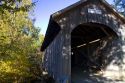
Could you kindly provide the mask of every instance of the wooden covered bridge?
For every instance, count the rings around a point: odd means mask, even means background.
[[[73,72],[76,67],[88,72],[95,72],[103,70],[104,71],[112,70],[113,71],[119,71],[123,73],[125,70],[124,65],[125,67],[125,41],[124,43],[125,37],[125,20],[123,16],[118,13],[115,9],[104,0],[80,0],[80,1],[70,6],[55,13],[50,16],[50,19],[47,31],[46,32],[45,38],[40,51],[44,51],[44,59],[43,66],[45,70],[46,71],[47,71],[49,75],[55,79],[57,83],[71,83]],[[121,75],[120,73],[119,76]]]

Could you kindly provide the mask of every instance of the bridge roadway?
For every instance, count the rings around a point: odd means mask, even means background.
[[[105,77],[103,77],[99,74],[93,74],[86,71],[82,71],[82,69],[78,68],[73,68],[72,72],[72,76],[71,74],[72,78],[71,82],[74,83],[125,83],[125,81],[115,80],[109,79]]]

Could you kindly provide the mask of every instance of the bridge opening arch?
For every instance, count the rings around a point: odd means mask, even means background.
[[[114,39],[118,37],[116,32],[114,31],[109,27],[105,25],[96,23],[84,23],[86,24],[81,24],[77,26],[77,27],[72,30],[71,35],[71,70],[72,74],[78,73],[77,70],[78,68],[78,71],[81,71],[95,73],[102,70],[106,67],[107,64],[106,63],[107,59],[106,61],[106,56],[104,55],[105,49],[108,43],[109,43]]]

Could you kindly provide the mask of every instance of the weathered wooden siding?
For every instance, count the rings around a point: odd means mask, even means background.
[[[56,22],[60,25],[61,29],[61,30],[57,36],[56,36],[54,40],[48,47],[45,51],[44,64],[45,69],[46,69],[51,76],[53,76],[53,78],[57,80],[58,83],[62,83],[63,81],[68,79],[69,83],[70,82],[71,76],[71,33],[74,28],[81,24],[88,23],[97,23],[105,25],[109,27],[115,32],[117,33],[118,37],[119,38],[115,40],[109,45],[107,46],[112,46],[113,49],[114,44],[118,50],[119,49],[121,50],[119,51],[121,54],[114,53],[117,55],[122,55],[120,56],[125,57],[122,49],[124,42],[123,44],[124,39],[122,38],[124,34],[121,33],[122,29],[124,29],[125,28],[122,21],[113,14],[110,10],[106,9],[106,7],[102,4],[98,3],[100,2],[96,2],[94,3],[87,3],[86,5],[84,4],[78,7],[71,10],[57,18],[55,18]],[[94,9],[94,8],[98,10],[96,11],[95,9],[94,13],[88,10]],[[105,52],[109,54],[108,48],[106,48]],[[107,55],[106,53],[105,55]]]
[[[63,42],[62,35],[62,31],[60,31],[58,35],[57,35],[55,39],[49,46],[45,51],[44,64],[43,65],[47,72],[52,76],[53,76],[53,78],[57,80],[61,75],[60,72],[61,74],[60,70],[61,72],[61,63],[62,63],[60,55],[61,57],[62,55],[62,47],[63,43],[62,40]]]

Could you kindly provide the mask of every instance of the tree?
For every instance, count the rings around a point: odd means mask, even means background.
[[[36,4],[35,3],[31,3],[31,1],[27,0],[0,0],[0,11],[4,12],[4,10],[7,10],[11,12],[14,12],[22,10],[25,11],[29,11],[32,6]],[[30,3],[30,4],[29,5],[29,3]]]
[[[31,55],[29,59],[29,60],[31,64],[30,70],[33,77],[32,76],[32,80],[40,80],[42,77],[42,72],[43,72],[42,68],[43,56],[42,57],[43,52],[42,54],[40,50],[41,46],[42,42],[43,42],[44,36],[40,34],[39,37],[38,41],[35,43],[34,44],[35,48],[38,48],[36,49],[35,50],[34,54]]]
[[[31,7],[27,7],[32,5],[32,1],[30,0],[1,0],[0,3],[0,83],[17,82],[25,82],[23,81],[27,78],[33,77],[33,75],[30,70],[30,69],[32,66],[32,65],[31,61],[29,61],[31,56],[36,54],[36,49],[38,48],[38,44],[35,43],[39,41],[39,28],[35,27],[33,23],[32,19],[29,18],[29,13],[31,9],[32,11]]]

